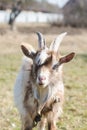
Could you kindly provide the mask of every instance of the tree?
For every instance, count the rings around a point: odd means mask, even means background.
[[[20,0],[18,1],[16,1],[13,5],[10,15],[9,22],[8,23],[11,27],[12,30],[13,28],[14,22],[17,16],[21,13],[22,9],[22,1]]]
[[[64,6],[63,11],[64,15],[65,25],[70,25],[76,27],[87,26],[87,0],[71,0]]]
[[[8,23],[13,31],[14,27],[14,24],[15,20],[19,14],[20,14],[23,9],[27,10],[27,6],[29,9],[29,5],[30,5],[34,4],[35,0],[13,0],[13,4],[11,8],[10,18],[9,19]],[[12,0],[8,0],[9,2],[10,5],[12,1]],[[5,0],[5,2],[6,2],[6,1]]]

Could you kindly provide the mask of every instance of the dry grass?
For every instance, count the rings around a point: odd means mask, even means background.
[[[67,31],[69,32],[69,34],[63,41],[60,48],[61,53],[64,54],[74,51],[76,52],[76,56],[74,60],[70,63],[65,65],[64,70],[65,93],[65,98],[64,113],[61,119],[58,124],[58,126],[59,130],[87,130],[87,31],[83,29],[77,29],[65,28],[61,28],[51,27],[46,25],[46,28],[43,24],[41,28],[34,25],[33,30],[30,25],[29,27],[28,25],[23,27],[24,28],[19,27],[19,32],[12,32],[5,29],[8,27],[4,27],[4,24],[2,29],[0,25],[0,27],[2,30],[0,34],[0,130],[19,130],[20,128],[20,121],[18,113],[14,105],[13,98],[13,88],[15,80],[15,78],[20,67],[22,54],[20,48],[20,43],[22,42],[26,42],[30,43],[35,46],[37,45],[37,37],[34,33],[30,33],[30,32],[37,31],[37,29],[45,34],[46,40],[48,44],[52,42],[52,41],[60,32]],[[5,32],[4,34],[3,32],[3,27]],[[27,28],[29,29],[30,27],[30,30],[26,30]],[[47,27],[48,33],[46,30]],[[55,29],[55,28],[56,28],[56,32]]]

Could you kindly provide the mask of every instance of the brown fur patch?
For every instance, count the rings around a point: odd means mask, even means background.
[[[30,81],[28,82],[28,86],[26,86],[25,93],[24,102],[24,106],[29,114],[30,114],[31,118],[34,119],[35,115],[36,117],[37,105],[37,101],[34,97],[32,87],[32,85]]]
[[[33,96],[32,87],[32,85],[30,81],[28,81],[28,85],[26,86],[25,93],[24,101],[25,103],[28,99],[30,94],[32,96]]]
[[[61,93],[57,92],[54,96],[55,96],[55,100],[53,99],[48,100],[44,107],[45,108],[43,108],[41,113],[44,115],[45,115],[51,111],[52,111],[55,104],[58,104],[58,107],[60,105],[62,107],[64,100],[64,95],[60,92]],[[55,113],[56,115],[56,112]]]

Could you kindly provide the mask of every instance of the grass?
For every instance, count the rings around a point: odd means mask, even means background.
[[[64,112],[60,120],[57,124],[58,128],[58,130],[87,130],[87,46],[86,42],[87,40],[86,35],[87,37],[87,32],[83,33],[85,34],[78,34],[67,36],[65,39],[65,44],[64,41],[61,47],[61,52],[67,54],[67,53],[75,50],[77,54],[76,55],[74,59],[74,60],[69,63],[65,64],[64,69],[64,75],[65,93],[65,97]],[[22,52],[21,54],[19,43],[23,41],[26,42],[33,42],[35,37],[32,34],[28,35],[29,34],[13,33],[10,37],[11,32],[9,32],[3,35],[0,35],[0,130],[20,130],[20,118],[17,110],[14,105],[13,96],[13,88],[16,76],[20,66],[21,62]],[[58,34],[53,35],[49,34],[45,34],[45,37],[47,37],[48,43]],[[75,41],[76,39],[76,45],[71,43],[75,43],[74,39]],[[85,44],[80,44],[83,42]],[[84,32],[84,30],[81,31]],[[67,47],[66,45],[67,42]]]
[[[15,123],[17,123],[19,119],[15,116],[17,116],[17,112],[15,108],[14,109],[13,98],[13,86],[17,72],[17,68],[19,68],[16,66],[19,66],[20,57],[16,54],[17,55],[13,54],[4,54],[6,55],[1,55],[0,58],[0,129],[5,130],[9,129],[10,130],[14,128],[15,127]]]
[[[75,59],[72,62],[72,63],[67,64],[65,68],[65,75],[64,79],[65,83],[65,102],[64,111],[63,120],[62,124],[60,128],[64,127],[65,130],[86,130],[87,128],[87,108],[86,110],[87,104],[87,91],[86,86],[87,82],[86,78],[87,80],[87,72],[86,67],[87,69],[87,64],[83,57],[83,55],[77,55]]]

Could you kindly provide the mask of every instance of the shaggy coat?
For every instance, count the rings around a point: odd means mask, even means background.
[[[66,33],[60,34],[52,43],[49,48],[47,47],[44,39],[42,34],[38,32],[37,31],[39,46],[39,48],[36,52],[31,45],[27,45],[23,44],[22,43],[21,48],[25,56],[23,59],[23,63],[22,63],[20,71],[16,80],[15,86],[14,89],[14,95],[15,103],[19,111],[21,118],[22,123],[22,127],[21,130],[32,130],[33,127],[38,124],[40,130],[44,130],[46,122],[47,122],[48,126],[48,130],[56,130],[56,124],[58,120],[61,115],[62,111],[62,107],[64,100],[64,87],[62,77],[62,69],[63,65],[61,64],[68,62],[74,57],[74,53],[71,53],[65,56],[61,57],[58,53],[58,49],[60,44]]]

